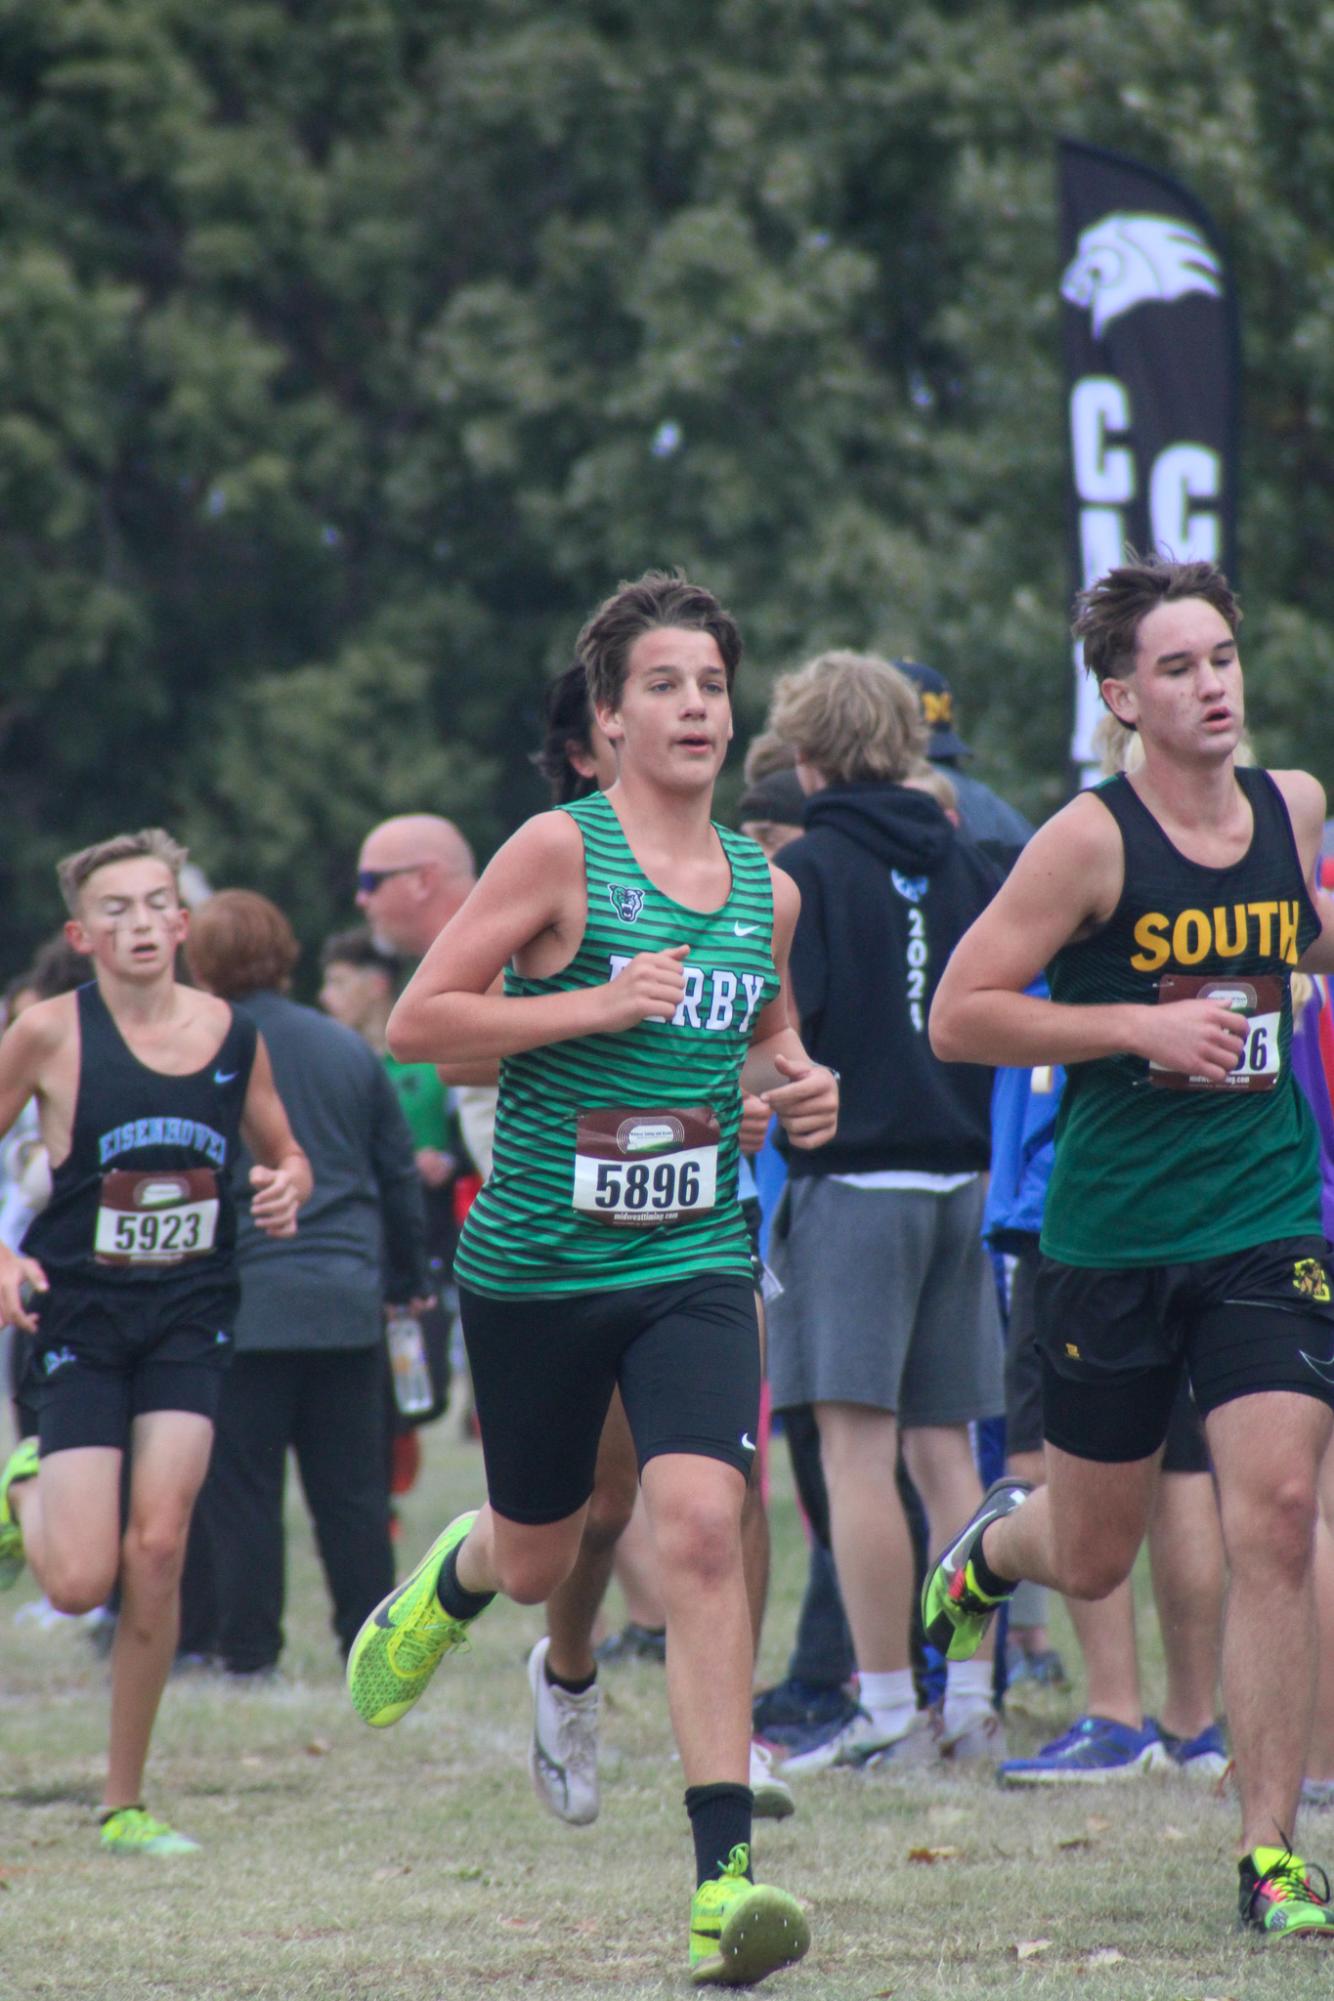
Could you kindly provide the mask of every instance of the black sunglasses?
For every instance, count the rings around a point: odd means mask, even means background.
[[[358,892],[367,895],[374,894],[386,879],[406,873],[413,872],[426,864],[409,864],[383,869],[361,869],[357,871],[356,884]]]

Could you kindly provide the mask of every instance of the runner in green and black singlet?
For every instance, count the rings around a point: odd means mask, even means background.
[[[504,993],[516,999],[604,984],[636,954],[688,943],[684,994],[671,1018],[514,1054],[502,1063],[493,1173],[469,1214],[455,1263],[459,1281],[485,1293],[556,1295],[671,1281],[704,1271],[752,1274],[751,1248],[736,1193],[740,1107],[738,1079],[760,1013],[779,993],[772,953],[773,899],[768,863],[754,842],[714,823],[732,874],[730,895],[709,913],[686,909],[656,888],[638,864],[605,793],[562,808],[579,824],[584,844],[587,922],[581,946],[567,967],[547,978],[526,978],[506,968]],[[702,1104],[715,1110],[718,1126],[714,1203],[668,1228],[654,1228],[654,1153],[646,1153],[628,1197],[643,1193],[637,1215],[646,1227],[608,1228],[599,1216],[596,1170],[588,1203],[577,1207],[576,1159],[580,1113],[607,1107],[667,1108]],[[603,1184],[624,1178],[608,1164]]]
[[[1334,1425],[1334,1295],[1323,1237],[1315,1127],[1289,1069],[1292,971],[1334,971],[1334,913],[1313,887],[1326,801],[1310,774],[1237,768],[1244,718],[1237,601],[1213,565],[1135,559],[1083,592],[1074,629],[1108,708],[1143,744],[1142,768],[1074,801],[1035,836],[992,906],[959,945],[935,997],[931,1036],[942,1057],[1002,1064],[1065,1063],[1069,1074],[1045,1216],[1035,1308],[1042,1363],[1047,1483],[1037,1494],[1005,1482],[928,1575],[923,1608],[929,1636],[954,1658],[965,1658],[1020,1577],[1084,1597],[1104,1597],[1129,1573],[1148,1523],[1169,1416],[1185,1368],[1206,1427],[1230,1574],[1222,1679],[1242,1807],[1241,1922],[1270,1935],[1334,1934],[1327,1885],[1292,1850],[1314,1688],[1312,1555],[1318,1470]],[[1023,990],[1050,963],[1050,1001]]]
[[[1253,815],[1253,840],[1238,862],[1217,870],[1192,860],[1175,848],[1124,775],[1108,779],[1094,794],[1117,822],[1124,853],[1124,888],[1111,920],[1095,935],[1063,946],[1050,968],[1051,999],[1069,1005],[1166,1002],[1176,983],[1205,979],[1250,1019],[1241,1062],[1225,1084],[1189,1089],[1164,1088],[1167,1076],[1136,1055],[1118,1054],[1073,1066],[1059,1116],[1057,1157],[1043,1216],[1042,1250],[1063,1263],[1107,1268],[1194,1261],[1277,1240],[1321,1234],[1317,1137],[1313,1116],[1290,1068],[1291,974],[1320,931],[1282,796],[1267,773],[1242,767],[1235,773]]]
[[[534,818],[505,846],[428,953],[393,1015],[389,1041],[401,1057],[467,1067],[501,1059],[494,1179],[470,1213],[455,1268],[487,1473],[488,1504],[448,1527],[406,1582],[368,1620],[349,1655],[349,1685],[357,1710],[374,1725],[398,1720],[497,1589],[528,1603],[544,1599],[568,1576],[581,1547],[600,1434],[614,1388],[621,1390],[660,1560],[677,1733],[697,1865],[689,1950],[696,1980],[746,1985],[802,1955],[809,1932],[796,1900],[750,1882],[750,1691],[753,1656],[739,1526],[759,1420],[759,1342],[749,1248],[736,1190],[741,1086],[764,1099],[798,1147],[828,1140],[837,1121],[837,1081],[804,1053],[782,981],[799,899],[751,842],[711,822],[712,787],[731,735],[730,689],[741,646],[734,623],[707,591],[655,572],[610,598],[584,630],[579,648],[599,726],[615,749],[618,778],[608,792]],[[533,1775],[546,1799],[555,1779],[579,1782],[575,1771]]]

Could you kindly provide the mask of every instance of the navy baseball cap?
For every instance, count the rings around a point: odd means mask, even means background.
[[[949,683],[941,673],[933,668],[913,660],[895,660],[891,663],[917,686],[924,721],[928,728],[927,756],[933,760],[946,760],[971,756],[972,752],[955,731],[953,720],[953,696]]]

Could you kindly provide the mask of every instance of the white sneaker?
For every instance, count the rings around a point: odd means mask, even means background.
[[[969,1763],[998,1763],[1007,1757],[1006,1731],[1001,1716],[989,1706],[967,1717],[961,1727],[952,1731],[942,1722],[936,1745],[941,1757],[957,1765]]]
[[[749,1783],[753,1798],[753,1811],[756,1818],[782,1819],[791,1815],[795,1810],[796,1802],[790,1787],[772,1770],[772,1754],[768,1747],[753,1738],[750,1747],[749,1770]]]
[[[533,1697],[534,1719],[529,1754],[529,1773],[539,1800],[556,1816],[571,1825],[587,1825],[596,1819],[600,1805],[597,1762],[600,1691],[596,1684],[577,1695],[551,1684],[544,1670],[550,1641],[546,1636],[533,1647],[528,1660],[528,1676]]]
[[[860,1710],[836,1733],[817,1747],[784,1760],[783,1774],[806,1773],[837,1767],[858,1769],[915,1766],[931,1761],[936,1756],[934,1736],[924,1713],[918,1711],[907,1731],[893,1738],[883,1734],[866,1711]]]

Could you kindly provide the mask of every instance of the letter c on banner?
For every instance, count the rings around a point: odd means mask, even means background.
[[[1124,505],[1133,499],[1135,491],[1135,466],[1132,451],[1124,446],[1108,447],[1108,434],[1128,433],[1131,423],[1130,400],[1125,386],[1113,376],[1088,376],[1077,382],[1072,390],[1070,409],[1072,460],[1076,492],[1081,502]]]
[[[1222,488],[1222,465],[1218,453],[1199,443],[1177,443],[1166,448],[1157,457],[1151,470],[1149,490],[1150,527],[1154,546],[1180,561],[1197,560],[1219,561],[1221,551],[1221,528],[1217,509],[1191,509],[1191,500],[1219,501]]]

